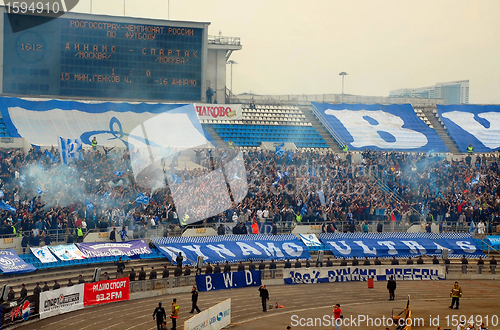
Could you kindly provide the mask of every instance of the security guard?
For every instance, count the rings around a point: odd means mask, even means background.
[[[154,311],[153,315],[153,319],[154,321],[156,316],[157,328],[157,330],[163,330],[163,323],[165,319],[166,321],[166,313],[163,307],[162,306],[162,302],[159,302],[159,304]]]
[[[180,306],[177,303],[177,301],[174,297],[172,304],[172,309],[170,318],[172,319],[172,329],[170,330],[176,330],[176,323],[179,313]]]
[[[95,150],[96,150],[98,143],[96,139],[96,138],[95,136],[91,142],[91,145],[94,151]]]
[[[473,154],[473,147],[474,146],[470,145],[467,147],[467,151],[469,155]]]
[[[343,152],[346,153],[349,151],[348,145],[346,143],[343,148]]]
[[[83,231],[81,227],[79,227],[76,229],[77,233],[77,242],[83,242]]]
[[[234,142],[232,141],[232,137],[228,143],[228,145],[229,149],[233,149],[234,147]]]
[[[181,220],[181,226],[186,226],[189,220],[189,216],[186,212]]]

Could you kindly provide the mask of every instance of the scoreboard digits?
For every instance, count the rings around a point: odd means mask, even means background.
[[[3,55],[4,61],[3,84],[3,93],[31,95],[40,95],[118,99],[193,101],[201,101],[202,56],[204,27],[185,27],[142,24],[133,19],[117,21],[59,17],[44,24],[16,33],[12,32],[11,23],[22,25],[33,19],[44,19],[37,16],[4,14],[4,42]]]

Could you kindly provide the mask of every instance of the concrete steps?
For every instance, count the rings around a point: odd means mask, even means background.
[[[202,124],[203,128],[209,133],[219,148],[227,148],[227,143],[221,139],[219,135],[217,133],[213,128],[211,124]]]
[[[442,140],[451,153],[455,154],[459,154],[461,153],[456,144],[451,138],[448,133],[435,115],[436,114],[432,113],[426,112],[425,114],[433,126],[436,132]]]
[[[334,152],[338,152],[338,153],[342,152],[341,148],[317,117],[314,113],[311,105],[307,106],[298,106],[299,110],[303,113],[309,122],[315,127],[318,132],[326,142],[330,149]]]

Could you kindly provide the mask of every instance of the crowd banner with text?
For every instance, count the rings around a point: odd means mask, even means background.
[[[87,306],[126,300],[129,300],[129,279],[125,277],[113,280],[109,280],[92,283],[85,283],[84,305]]]
[[[199,330],[203,329],[210,330],[219,330],[227,326],[231,323],[231,298],[230,298],[208,309],[203,311],[198,314],[193,316],[184,322],[183,330]]]
[[[4,303],[0,305],[0,329],[4,329],[13,325],[14,325],[39,318],[39,305],[38,296],[30,295],[24,298],[18,298],[12,301]]]
[[[364,150],[368,148],[379,150],[389,150],[423,152],[449,152],[447,148],[437,133],[418,117],[410,104],[399,104],[387,105],[373,104],[369,105],[363,104],[332,104],[312,102],[314,111],[329,131],[338,135],[348,146],[349,150]]]
[[[123,242],[85,243],[77,243],[78,248],[89,258],[96,257],[122,256],[126,256],[130,257],[142,254],[150,254],[153,252],[151,250],[144,240],[134,240],[132,241]]]
[[[377,257],[382,258],[402,258],[413,257],[421,255],[432,255],[441,256],[444,249],[448,249],[448,256],[455,258],[461,257],[464,255],[469,258],[485,257],[484,253],[477,247],[470,233],[442,233],[440,234],[428,233],[329,233],[327,234],[320,234],[320,239],[323,244],[330,248],[335,257],[339,258],[343,257],[350,258],[354,256],[358,258],[362,258],[366,257],[371,258]]]
[[[462,153],[467,153],[470,144],[473,148],[473,152],[489,153],[500,149],[500,106],[496,105],[437,105],[438,114],[446,127],[450,135],[455,142]]]
[[[48,247],[49,246],[44,246],[40,247],[31,247],[30,249],[35,256],[43,263],[48,263],[57,262],[57,260],[54,256],[50,251]]]
[[[387,281],[392,275],[396,281],[407,280],[445,280],[446,276],[445,265],[404,265],[400,266],[390,265],[380,265],[378,266],[361,266],[339,267],[332,267],[285,269],[283,273],[285,284],[306,284],[330,282],[365,281],[371,278],[375,281]]]
[[[264,235],[268,235],[272,234],[273,223],[271,222],[264,222],[262,223],[258,222],[259,234]],[[238,222],[227,222],[229,223],[224,223],[225,233],[227,235],[233,235],[233,228],[238,225]],[[252,222],[246,222],[245,224],[247,231],[247,233],[252,233]]]
[[[196,114],[197,112],[199,120],[242,120],[242,104],[195,104]]]
[[[84,308],[84,284],[79,284],[69,287],[65,287],[51,291],[40,292],[40,317],[41,319],[78,310]]]
[[[500,236],[487,236],[487,237],[489,241],[491,246],[497,249],[499,249],[500,247]]]
[[[206,237],[172,237],[156,238],[152,239],[162,254],[175,264],[175,259],[180,251],[184,257],[184,264],[193,265],[196,261],[198,256],[204,256],[204,263],[209,262],[214,263],[219,262],[224,264],[226,260],[232,263],[241,261],[258,260],[281,260],[289,258],[310,259],[311,257],[306,246],[294,235],[273,235],[269,236],[265,235],[229,235]]]
[[[27,263],[18,256],[16,252],[12,249],[6,249],[4,250],[0,250],[0,268],[4,274],[10,274],[30,272],[37,270],[33,265]]]
[[[76,246],[75,244],[69,244],[67,245],[49,246],[50,251],[61,260],[63,261],[78,260],[85,259],[86,255],[81,252]]]
[[[238,288],[250,286],[261,286],[261,274],[259,270],[252,271],[248,271],[231,272],[223,273],[219,273],[200,275],[196,275],[196,281],[199,291],[209,291],[225,289]]]

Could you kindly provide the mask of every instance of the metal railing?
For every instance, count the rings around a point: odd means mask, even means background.
[[[196,285],[196,275],[191,275],[189,276],[185,276],[173,277],[154,279],[150,279],[138,281],[131,281],[129,284],[129,289],[130,293],[133,293],[147,291],[158,290],[171,289],[176,287],[180,287],[191,286]]]
[[[346,144],[346,142],[344,142],[340,135],[335,132],[331,127],[318,112],[315,107],[311,106],[309,107],[312,108],[312,112],[318,119],[325,128],[332,136],[342,149]]]
[[[210,36],[209,34],[208,39],[208,44],[227,45],[241,46],[241,44],[240,37],[217,36]]]

